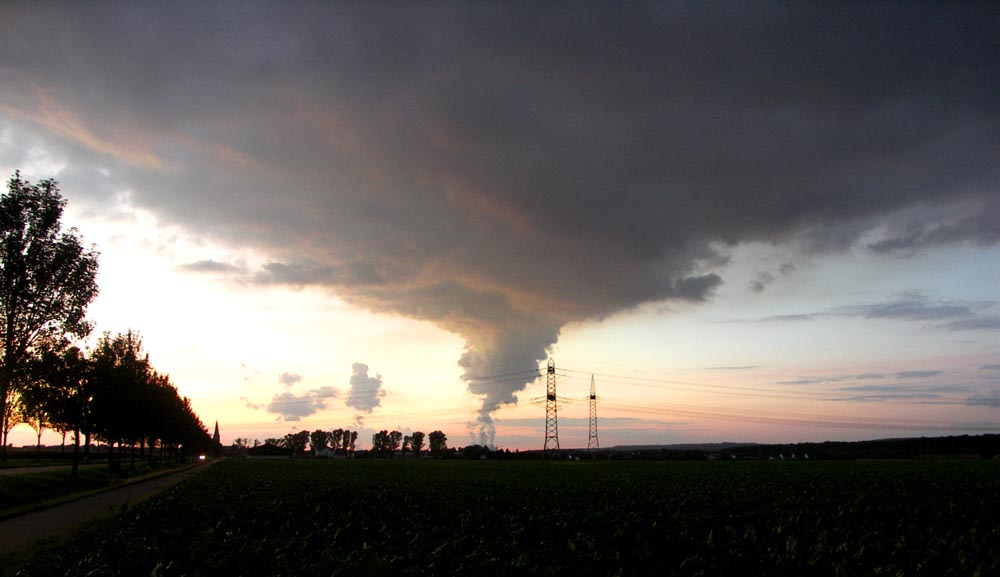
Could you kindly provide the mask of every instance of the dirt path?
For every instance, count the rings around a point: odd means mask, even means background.
[[[173,485],[204,470],[209,464],[199,465],[179,471],[127,484],[123,486],[45,509],[0,521],[0,557],[17,551],[44,539],[51,537],[75,527],[82,523],[123,504],[139,502],[151,496],[160,490]]]

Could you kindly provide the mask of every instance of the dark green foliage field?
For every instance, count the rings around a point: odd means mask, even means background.
[[[218,464],[167,493],[95,526],[72,543],[42,552],[22,568],[7,571],[16,575],[229,576],[450,575],[995,575],[1000,571],[1000,465],[997,461],[733,462],[524,462],[230,460]]]
[[[0,519],[27,506],[78,493],[90,491],[110,486],[119,478],[102,467],[98,469],[92,468],[84,468],[79,471],[77,478],[72,478],[70,469],[40,472],[34,472],[0,477]]]

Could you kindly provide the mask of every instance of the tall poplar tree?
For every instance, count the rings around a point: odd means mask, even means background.
[[[85,319],[86,308],[98,293],[96,278],[99,254],[92,248],[85,248],[77,229],[62,230],[61,218],[66,204],[55,180],[47,179],[34,184],[23,179],[17,171],[9,181],[7,192],[0,199],[0,413],[3,417],[3,430],[7,430],[8,405],[13,401],[19,386],[27,386],[31,355],[37,347],[54,344],[67,338],[82,338],[90,332],[92,326]],[[0,455],[6,459],[6,441]]]

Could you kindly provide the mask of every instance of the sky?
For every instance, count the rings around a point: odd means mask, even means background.
[[[99,296],[88,310],[96,333],[138,330],[157,370],[168,373],[210,429],[219,420],[223,441],[277,437],[302,429],[358,428],[362,448],[378,429],[445,431],[452,446],[479,443],[516,450],[543,447],[545,364],[555,361],[561,447],[587,447],[590,379],[597,387],[600,446],[730,441],[787,442],[1000,432],[1000,85],[1000,13],[988,3],[588,3],[532,5],[525,3],[41,3],[13,2],[0,5],[0,172],[30,179],[56,178],[68,203],[64,220],[100,251]],[[33,431],[22,425],[11,434],[14,444],[34,442]]]

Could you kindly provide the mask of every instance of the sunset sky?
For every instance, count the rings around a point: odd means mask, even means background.
[[[445,430],[452,446],[478,442],[513,449],[540,449],[544,438],[544,379],[534,379],[549,357],[557,365],[561,447],[586,447],[590,375],[597,382],[600,445],[736,441],[781,442],[1000,432],[1000,14],[995,5],[919,3],[592,3],[532,5],[528,3],[4,3],[0,7],[0,175],[57,179],[69,203],[64,220],[100,251],[100,295],[88,310],[96,332],[138,330],[157,370],[168,373],[210,429],[218,419],[224,440],[279,437],[300,429],[356,428],[363,448],[377,429]],[[10,436],[15,446],[35,441],[23,424]]]

